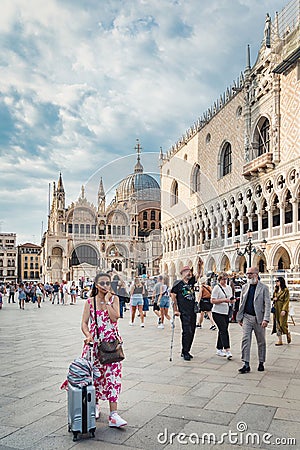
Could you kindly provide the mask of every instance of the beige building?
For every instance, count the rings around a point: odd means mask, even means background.
[[[16,233],[0,233],[0,282],[10,283],[11,282],[16,282],[17,278],[17,258],[16,237]]]
[[[294,273],[300,272],[300,135],[299,131],[300,117],[300,8],[299,1],[292,0],[281,13],[277,14],[273,22],[267,15],[263,41],[255,63],[251,68],[249,51],[245,69],[234,85],[227,88],[225,93],[197,121],[167,153],[161,155],[162,227],[163,241],[163,255],[161,270],[170,276],[171,281],[178,276],[182,265],[201,265],[203,273],[227,270],[244,272],[249,261],[249,253],[242,254],[251,241],[251,263],[256,265],[266,274],[282,271]],[[248,230],[253,232],[249,242]]]
[[[41,274],[40,275],[41,261],[41,246],[31,243],[26,243],[18,246],[18,282],[25,281],[32,281],[36,282],[40,280]]]
[[[144,172],[140,159],[140,145],[138,141],[136,149],[137,153],[137,160],[133,172],[123,179],[117,187],[115,196],[109,205],[106,205],[106,197],[102,180],[99,180],[98,200],[95,206],[87,200],[84,187],[78,200],[66,207],[65,202],[65,191],[61,174],[57,186],[54,184],[52,204],[48,222],[48,228],[44,235],[42,243],[42,281],[54,282],[64,280],[80,280],[85,281],[94,277],[97,270],[103,270],[114,269],[130,280],[136,274],[147,274],[151,276],[158,273],[162,251],[160,233],[160,187],[157,181],[151,176]]]

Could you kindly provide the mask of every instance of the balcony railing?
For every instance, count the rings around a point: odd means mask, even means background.
[[[276,226],[278,227],[273,227],[272,229],[272,233],[273,237],[281,236],[280,235],[280,226]]]
[[[273,160],[273,153],[269,152],[261,155],[262,156],[255,157],[255,155],[253,155],[254,159],[245,165],[243,167],[243,176],[248,179],[252,177],[253,176],[257,176],[258,172],[263,172],[268,169],[274,167]]]
[[[291,223],[287,223],[289,224],[284,224],[284,234],[289,234],[293,232],[293,224]]]

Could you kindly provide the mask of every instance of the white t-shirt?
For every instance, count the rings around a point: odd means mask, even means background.
[[[227,297],[227,298],[231,298],[232,294],[232,288],[228,285],[227,285],[221,289],[219,285],[217,283],[213,289],[212,291],[211,298],[214,298],[219,299]],[[229,310],[229,304],[224,302],[216,304],[213,304],[212,312],[227,315]]]

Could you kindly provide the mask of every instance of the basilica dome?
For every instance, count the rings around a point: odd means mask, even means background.
[[[121,202],[130,200],[134,198],[134,197],[138,200],[160,202],[160,187],[157,181],[151,176],[143,172],[143,167],[140,162],[140,158],[138,154],[137,162],[134,169],[134,173],[129,175],[124,179],[120,183],[116,191],[116,198],[117,202]]]

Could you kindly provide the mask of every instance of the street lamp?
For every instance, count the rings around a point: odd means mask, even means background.
[[[252,242],[252,230],[249,229],[247,232],[247,236],[248,242],[247,242],[244,250],[241,250],[241,247],[240,240],[237,239],[235,242],[235,247],[236,251],[239,256],[244,256],[246,253],[248,256],[248,267],[251,267],[252,260],[251,257],[252,253],[256,254],[258,251]],[[260,247],[263,253],[266,249],[267,242],[266,239],[263,239],[261,244]]]

